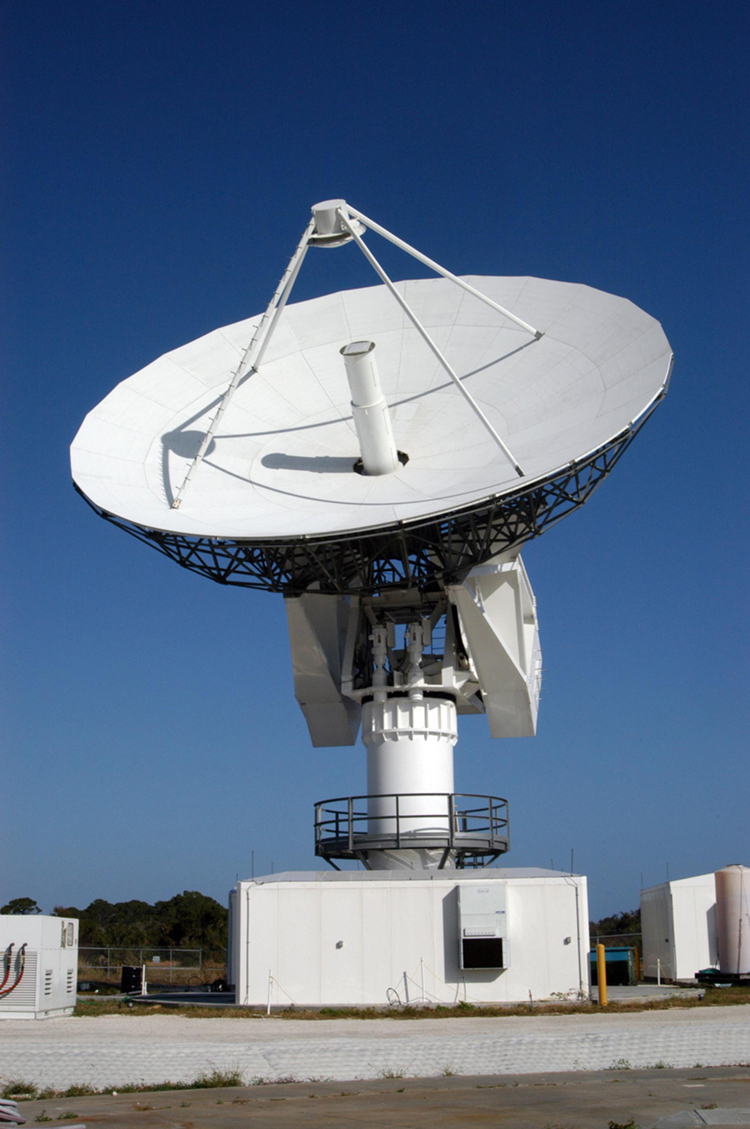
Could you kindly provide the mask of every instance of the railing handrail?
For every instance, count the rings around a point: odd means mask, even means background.
[[[473,793],[411,792],[407,793],[375,793],[326,799],[315,804],[315,832],[316,852],[326,857],[359,857],[358,852],[375,849],[402,849],[421,844],[472,856],[503,853],[508,847],[508,803],[504,798]],[[410,810],[409,799],[428,800],[432,798],[444,801],[437,810]],[[368,811],[372,800],[393,801],[392,809],[377,813]],[[462,801],[473,805],[464,807]]]
[[[350,801],[386,798],[392,798],[398,795],[404,797],[452,796],[494,801],[498,804],[507,804],[507,800],[500,797],[490,796],[486,794],[465,793],[421,792],[379,793],[371,793],[352,796],[346,796],[331,798],[316,802],[315,807],[321,807],[326,804],[341,803]]]

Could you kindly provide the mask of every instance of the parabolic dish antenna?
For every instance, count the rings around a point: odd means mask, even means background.
[[[293,593],[316,587],[325,592],[377,591],[389,586],[435,587],[534,535],[584,501],[612,467],[666,391],[673,357],[660,324],[629,301],[582,285],[522,277],[454,277],[343,202],[329,201],[313,209],[313,217],[265,315],[220,328],[159,358],[117,386],[85,419],[71,447],[74,484],[98,513],[193,570],[223,582]],[[285,304],[306,251],[317,243],[325,247],[356,241],[383,280],[381,285]],[[363,441],[347,354],[361,346],[376,362],[395,458],[389,473],[362,473]],[[445,275],[434,279],[391,283],[360,237],[366,225]],[[372,394],[359,415],[374,411]]]

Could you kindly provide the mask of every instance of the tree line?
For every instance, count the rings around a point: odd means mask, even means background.
[[[206,955],[225,954],[227,939],[227,909],[212,898],[195,891],[186,891],[167,900],[151,904],[137,900],[112,904],[99,898],[84,909],[56,906],[53,912],[58,916],[78,918],[80,923],[79,944],[83,946],[158,948],[202,948]],[[590,935],[612,937],[641,933],[640,910],[636,909],[590,922]],[[40,912],[36,902],[29,898],[17,898],[0,908],[0,913],[23,914]],[[625,943],[633,944],[629,938]]]
[[[99,898],[83,909],[73,906],[55,906],[53,914],[62,917],[78,918],[79,922],[79,945],[99,947],[176,948],[202,948],[205,956],[223,956],[226,950],[228,910],[212,898],[195,891],[185,891],[167,900],[151,904],[137,899],[113,904]],[[16,898],[0,909],[0,913],[32,914],[41,912],[36,902],[29,898]]]
[[[623,937],[623,944],[632,946],[635,940],[627,935],[641,933],[641,919],[640,908],[634,910],[604,917],[598,921],[589,923],[591,937],[593,942],[596,936],[606,937],[609,944],[617,944],[617,937]]]

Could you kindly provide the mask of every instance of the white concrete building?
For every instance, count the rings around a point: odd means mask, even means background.
[[[231,974],[239,1004],[254,1006],[384,1006],[391,1003],[511,1002],[547,998],[554,993],[588,993],[588,911],[586,878],[537,868],[511,869],[497,868],[473,871],[439,870],[289,872],[237,883],[230,896]]]
[[[643,972],[646,977],[656,978],[660,967],[661,977],[672,980],[693,980],[698,970],[718,966],[715,877],[712,873],[664,883],[641,891],[640,900],[643,949]]]
[[[48,915],[0,915],[0,1019],[42,1019],[71,1014],[76,1001],[78,950],[78,920]]]

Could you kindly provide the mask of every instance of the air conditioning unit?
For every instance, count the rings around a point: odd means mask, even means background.
[[[78,956],[78,920],[45,915],[0,915],[0,1019],[42,1019],[72,1014],[76,999]]]
[[[506,903],[506,886],[499,881],[481,885],[462,884],[458,886],[459,951],[459,965],[461,969],[482,970],[493,970],[506,968],[509,964],[507,938]]]

